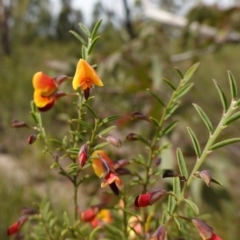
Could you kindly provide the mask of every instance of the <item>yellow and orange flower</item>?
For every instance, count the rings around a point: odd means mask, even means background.
[[[76,90],[80,87],[84,92],[84,93],[86,100],[89,96],[89,93],[90,89],[94,87],[94,85],[101,86],[103,86],[103,84],[101,80],[94,69],[84,60],[82,59],[80,59],[77,65],[76,71],[73,80],[72,85],[74,90]]]
[[[107,155],[103,150],[98,150],[92,153],[92,166],[95,173],[98,177],[103,178],[104,178],[104,180],[101,184],[101,187],[104,187],[109,186],[113,192],[117,195],[119,194],[119,188],[120,190],[123,186],[121,179],[119,178],[117,174],[114,170],[114,163]]]
[[[63,75],[58,77],[52,78],[42,72],[38,72],[34,74],[32,82],[34,90],[34,92],[33,96],[34,102],[40,111],[46,111],[50,109],[54,105],[55,101],[56,100],[61,97],[66,95],[65,93],[61,92],[57,92],[58,87],[61,83],[67,79],[68,79],[67,76]]]
[[[102,209],[91,222],[92,227],[94,228],[101,225],[105,224],[110,223],[112,222],[112,218],[111,215],[110,210],[106,209]]]
[[[92,227],[94,228],[98,226],[104,224],[113,222],[112,221],[112,219],[110,210],[105,209],[101,208],[104,206],[101,204],[93,206],[92,207],[80,213],[80,218],[83,222],[87,222],[91,223]]]

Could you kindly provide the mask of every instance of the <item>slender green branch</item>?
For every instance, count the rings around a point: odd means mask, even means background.
[[[230,106],[226,113],[223,113],[223,115],[219,123],[214,132],[210,137],[199,159],[197,159],[197,161],[194,167],[193,168],[191,173],[183,189],[183,194],[185,193],[186,189],[187,188],[189,187],[194,177],[194,173],[199,170],[200,166],[201,167],[207,156],[207,155],[211,153],[211,147],[214,143],[217,138],[225,127],[225,123],[226,121],[232,114],[235,110],[236,108],[235,106],[236,102],[234,101],[232,101]]]

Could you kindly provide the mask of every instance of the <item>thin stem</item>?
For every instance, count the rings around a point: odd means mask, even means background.
[[[128,239],[128,228],[127,213],[125,211],[121,211],[123,212],[123,221],[124,231],[124,235],[126,240]],[[122,194],[122,198],[124,206],[124,208],[127,204],[127,198],[124,190]]]
[[[75,180],[74,189],[74,197],[73,195],[74,203],[74,218],[76,222],[78,219],[78,193],[77,195],[78,191],[78,186],[76,182],[77,181],[77,177],[73,180]]]

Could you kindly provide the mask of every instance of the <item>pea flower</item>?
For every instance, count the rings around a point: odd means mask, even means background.
[[[91,223],[92,227],[95,228],[95,227],[109,223],[113,222],[112,221],[112,219],[111,215],[110,210],[106,209],[102,209],[96,216]]]
[[[103,84],[101,80],[94,69],[84,60],[82,59],[80,59],[77,65],[76,71],[73,80],[72,85],[74,90],[76,90],[80,87],[83,91],[84,93],[85,99],[88,99],[90,93],[90,89],[94,87],[94,85],[101,86],[103,86]]]
[[[100,205],[95,205],[88,209],[80,213],[80,218],[83,222],[87,222],[91,223],[92,227],[94,228],[98,226],[106,223],[110,223],[112,220],[111,214],[109,210],[105,209],[103,209],[103,204],[98,204]]]
[[[202,221],[198,219],[195,218],[191,219],[191,220],[193,224],[198,230],[199,233],[203,240],[221,240],[223,239],[219,237],[219,236],[214,233],[212,228]]]
[[[81,211],[80,214],[80,219],[84,222],[90,222],[94,220],[94,219],[97,215],[102,209],[103,208],[103,204],[97,204],[99,205],[94,205],[92,206],[88,209],[84,211]]]
[[[114,169],[114,163],[107,155],[103,150],[98,150],[92,153],[92,166],[95,173],[98,177],[103,178],[104,178],[103,182],[101,183],[101,187],[104,187],[109,186],[113,192],[117,195],[119,195],[119,188],[120,190],[123,186],[121,179],[118,176]]]
[[[61,97],[67,95],[63,92],[57,92],[57,90],[60,84],[64,81],[68,79],[68,77],[64,75],[52,78],[42,72],[38,72],[34,74],[32,81],[34,92],[33,96],[34,102],[40,111],[46,111],[52,108],[52,107],[57,99]]]

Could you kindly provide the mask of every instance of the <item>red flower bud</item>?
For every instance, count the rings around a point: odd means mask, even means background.
[[[103,207],[106,204],[100,204],[96,205],[90,206],[92,207],[84,211],[80,212],[80,219],[84,222],[90,222],[94,220],[94,219]]]
[[[191,218],[191,220],[195,227],[197,227],[199,233],[203,240],[223,240],[220,237],[213,233],[213,229],[205,223],[202,221],[198,219],[193,218],[192,220]]]
[[[82,167],[84,167],[84,165],[85,165],[88,158],[87,144],[84,144],[80,149],[79,151],[78,158],[79,165]]]
[[[132,118],[133,119],[140,120],[144,120],[149,121],[148,117],[143,114],[139,112],[135,112],[131,114]]]
[[[27,221],[28,217],[29,216],[23,216],[21,217],[7,229],[7,233],[8,237],[10,235],[16,234],[15,233],[19,232],[19,231],[25,222]]]
[[[128,141],[135,141],[140,139],[142,137],[140,135],[133,133],[131,133],[127,135],[126,138]]]
[[[136,207],[143,207],[151,205],[157,201],[165,195],[168,195],[169,193],[162,189],[161,189],[151,192],[147,193],[138,195],[135,199],[134,203]]]
[[[147,193],[145,194],[141,194],[136,197],[134,203],[136,207],[143,207],[148,206],[150,205],[151,193]]]
[[[28,142],[29,144],[33,144],[37,139],[37,136],[35,135],[30,135],[28,138]]]

